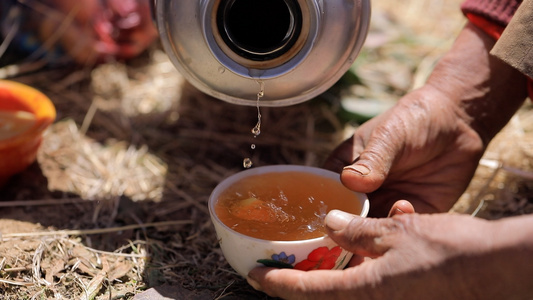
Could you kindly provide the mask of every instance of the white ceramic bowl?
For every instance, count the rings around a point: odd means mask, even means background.
[[[270,166],[252,168],[235,174],[225,179],[219,183],[212,193],[209,200],[209,212],[216,231],[221,249],[230,266],[242,276],[246,277],[249,271],[255,267],[264,265],[275,267],[295,268],[303,270],[320,269],[343,269],[353,254],[341,248],[327,236],[307,240],[285,241],[278,241],[264,240],[244,235],[233,230],[224,224],[217,216],[214,208],[219,195],[231,185],[244,177],[273,172],[285,172],[290,171],[307,172],[340,181],[340,174],[331,171],[314,167],[291,165],[274,165]],[[366,195],[354,192],[362,205],[360,216],[366,217],[369,209],[369,202]]]

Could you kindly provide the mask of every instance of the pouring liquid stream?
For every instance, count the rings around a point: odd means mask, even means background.
[[[260,90],[257,94],[256,102],[257,114],[257,122],[255,126],[253,127],[251,131],[255,139],[261,132],[261,121],[260,102],[259,104],[260,99],[264,96],[264,81],[260,80],[255,81],[260,85]],[[244,168],[248,168],[252,167],[253,163],[251,159],[252,158],[245,158],[243,161],[243,166]],[[253,151],[256,147],[256,145],[255,144],[251,144],[251,148]]]

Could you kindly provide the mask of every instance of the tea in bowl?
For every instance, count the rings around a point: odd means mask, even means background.
[[[223,253],[230,266],[241,276],[246,277],[249,271],[257,266],[266,266],[282,268],[292,268],[306,271],[317,269],[343,269],[353,254],[341,248],[325,233],[324,219],[329,210],[338,209],[364,217],[368,214],[369,202],[366,195],[349,190],[341,184],[339,174],[331,171],[314,167],[291,165],[274,165],[245,170],[227,178],[217,185],[209,199],[209,212]]]
[[[29,86],[17,82],[5,80],[0,80],[0,187],[13,175],[22,171],[35,161],[38,149],[41,143],[43,131],[55,120],[56,112],[54,105],[48,97],[39,91]]]

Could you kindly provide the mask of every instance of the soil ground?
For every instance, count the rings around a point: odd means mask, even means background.
[[[36,162],[25,171],[13,177],[0,191],[0,299],[144,299],[154,293],[176,299],[269,299],[266,295],[254,290],[228,266],[218,247],[206,206],[210,192],[221,179],[242,169],[243,157],[251,157],[255,166],[285,163],[320,166],[332,149],[355,130],[359,124],[343,120],[339,101],[346,96],[395,101],[409,90],[421,84],[437,60],[449,47],[464,21],[458,9],[459,1],[411,0],[402,2],[382,1],[373,4],[372,26],[364,49],[351,71],[358,81],[348,76],[320,97],[295,106],[280,108],[262,108],[262,134],[255,140],[250,131],[257,121],[257,109],[228,104],[200,93],[183,79],[156,44],[139,58],[126,63],[117,62],[91,67],[56,66],[43,68],[9,78],[39,88],[52,99],[58,113],[56,121],[46,133]],[[475,213],[487,219],[532,212],[531,161],[533,122],[530,106],[526,106],[499,138],[499,144],[489,149],[486,158],[499,163],[496,168],[480,167],[470,187],[454,209],[460,213]],[[4,56],[4,64],[14,62]],[[254,151],[249,148],[252,143],[258,145]],[[505,201],[491,201],[499,197]]]

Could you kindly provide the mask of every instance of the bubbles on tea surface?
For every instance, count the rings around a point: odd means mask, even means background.
[[[251,149],[255,149],[256,147],[256,145],[255,144],[251,144]]]
[[[316,212],[313,214],[321,220],[324,220],[327,214],[328,210],[328,206],[326,205],[321,201],[320,200],[321,205],[318,212]]]
[[[323,224],[315,221],[314,221],[309,224],[300,226],[298,229],[298,230],[306,232],[314,232],[319,230],[323,230],[324,226]]]
[[[280,223],[285,223],[291,221],[292,221],[296,218],[284,211],[282,207],[278,206],[273,203],[268,203],[268,205],[271,209],[271,210],[274,214],[277,222]]]
[[[283,190],[279,190],[278,198],[283,201],[285,205],[288,201],[288,197],[287,196]]]
[[[321,210],[319,213],[315,212],[314,214],[315,218],[313,218],[309,219],[310,223],[302,227],[299,228],[308,232],[323,231],[325,226],[324,224],[324,220],[326,216],[327,210]]]
[[[245,158],[243,161],[243,167],[248,169],[249,168],[253,165],[253,163],[251,159],[249,158]]]
[[[313,228],[312,224],[307,224],[309,225],[306,225],[303,227],[307,229],[306,230],[310,232],[314,231],[314,226]]]

